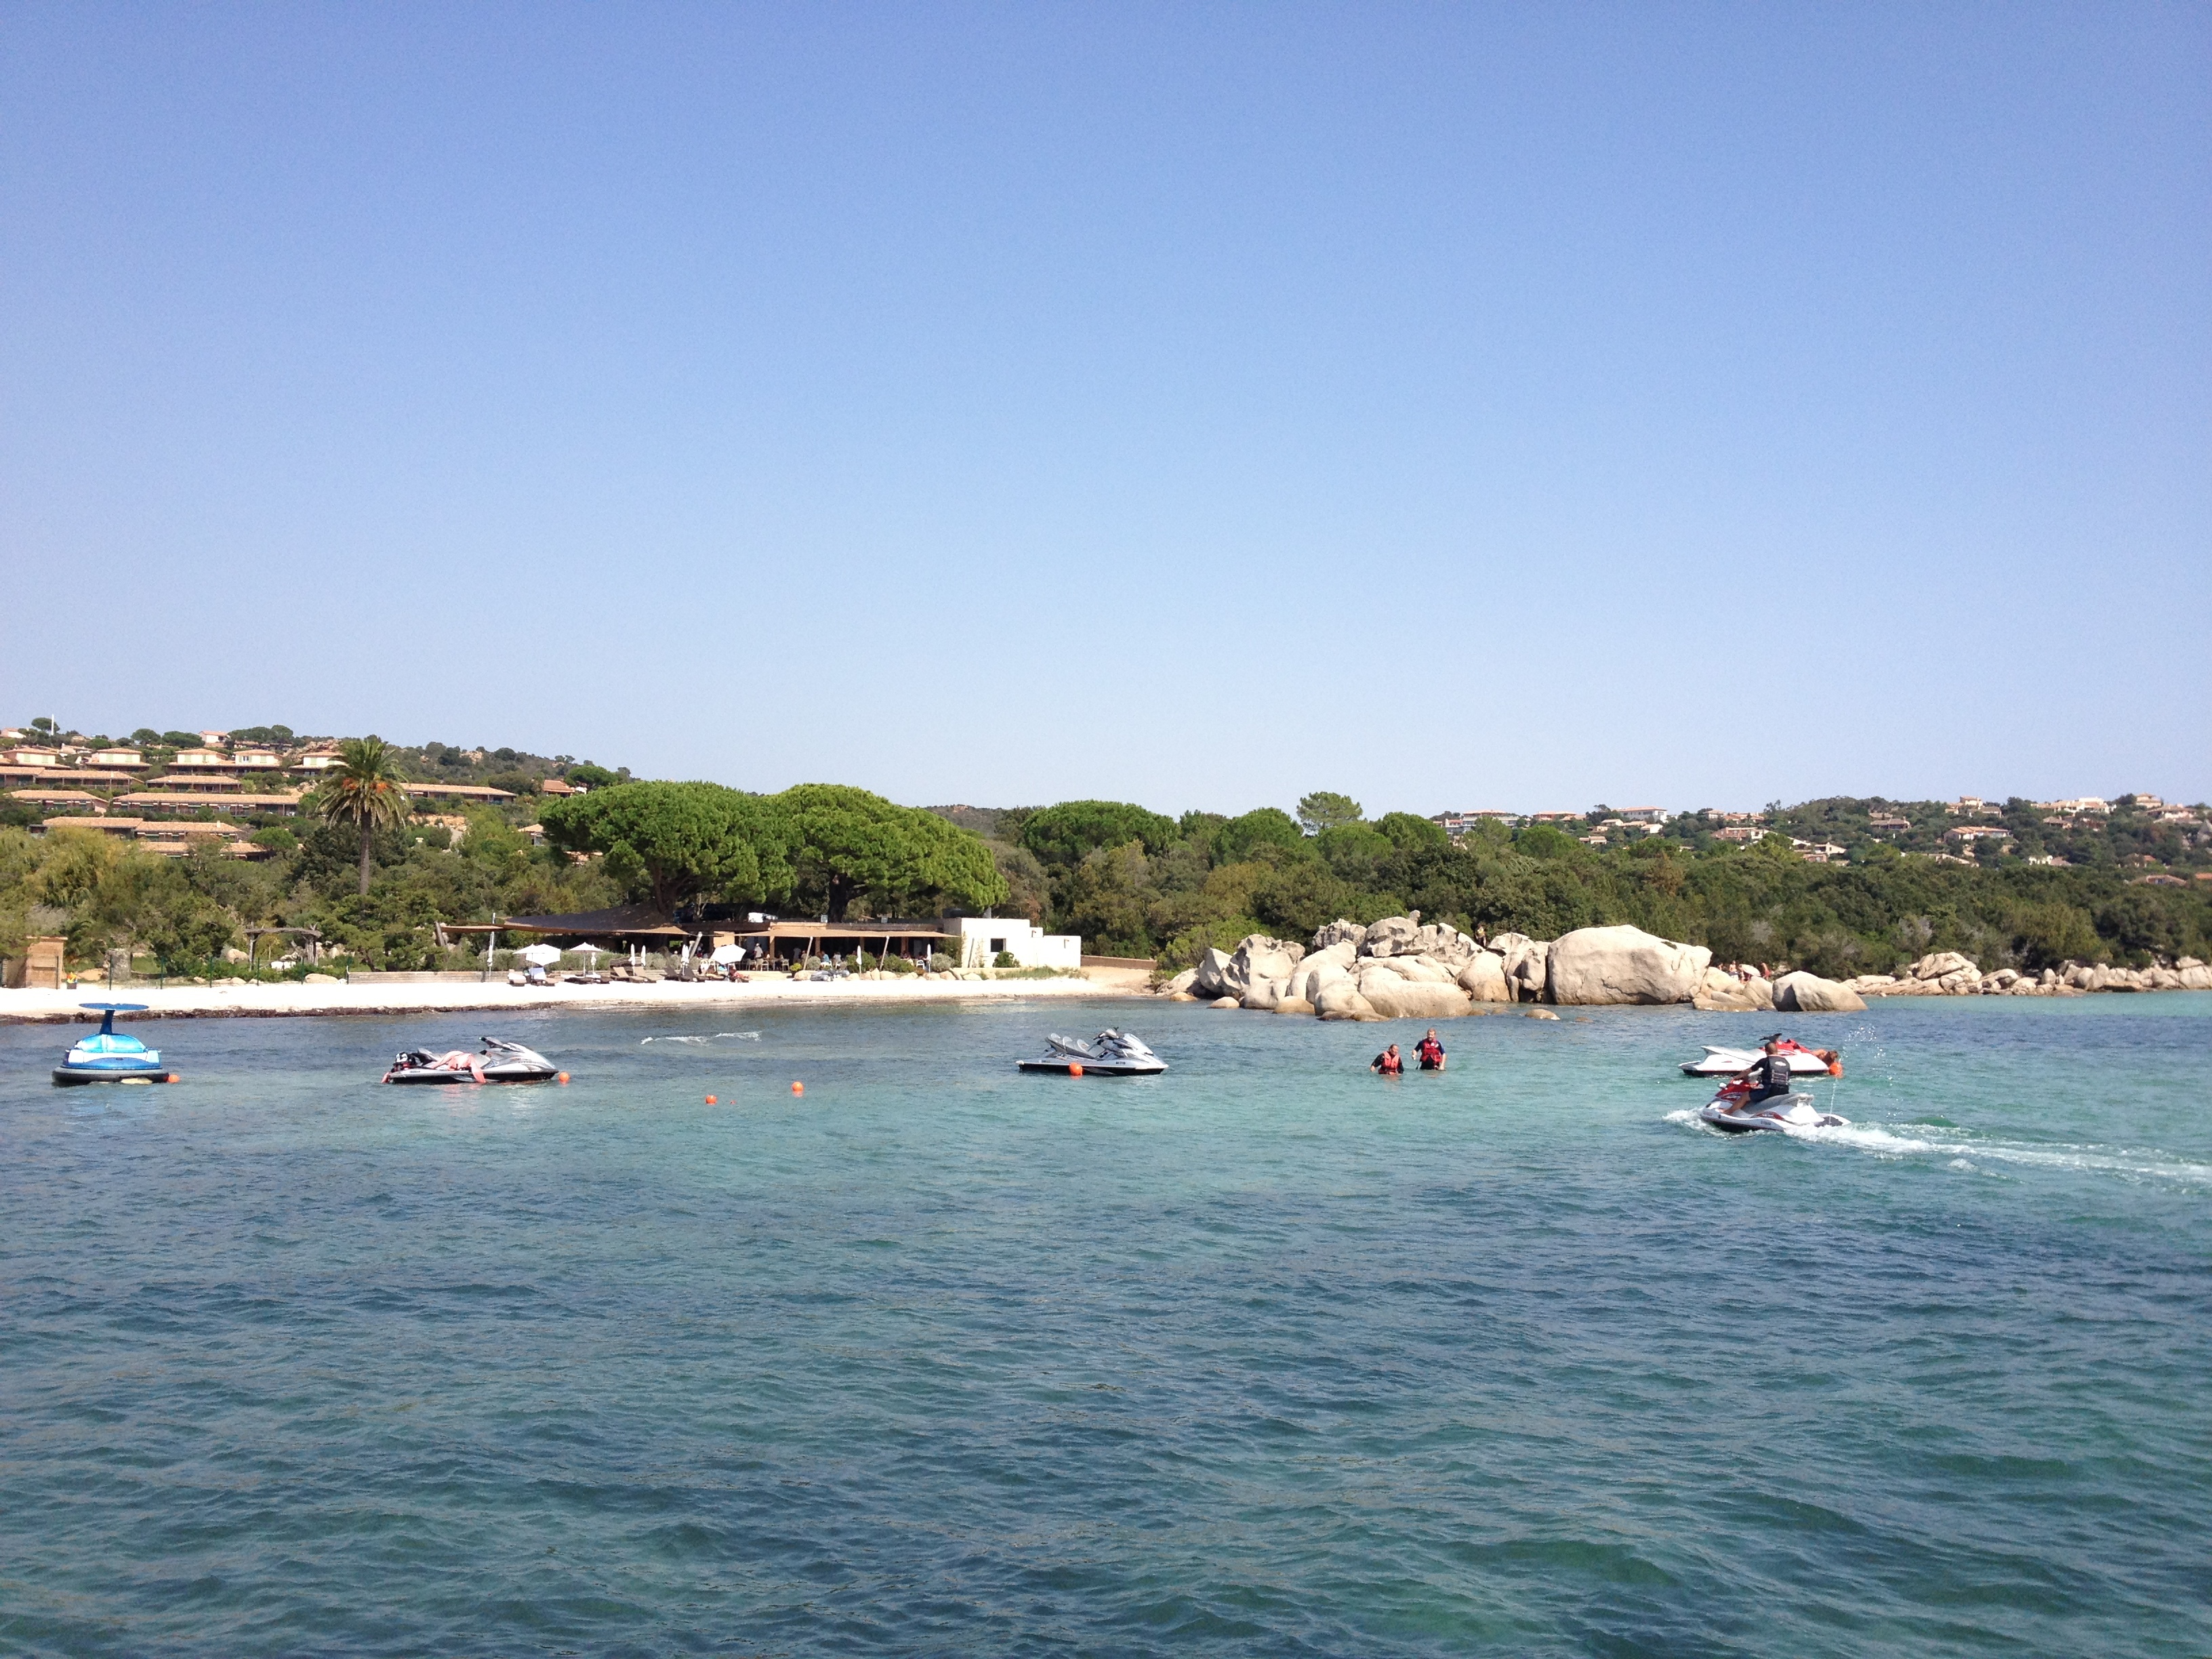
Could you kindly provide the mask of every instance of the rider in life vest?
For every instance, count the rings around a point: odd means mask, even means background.
[[[1370,1062],[1370,1071],[1379,1075],[1394,1077],[1402,1074],[1402,1062],[1396,1044],[1389,1045]]]
[[[1424,1037],[1417,1045],[1415,1050],[1420,1071],[1440,1071],[1445,1068],[1446,1054],[1434,1028],[1431,1028]]]
[[[1790,1060],[1779,1048],[1778,1039],[1771,1037],[1763,1042],[1763,1058],[1724,1085],[1720,1097],[1734,1102],[1739,1110],[1792,1092],[1795,1087]]]

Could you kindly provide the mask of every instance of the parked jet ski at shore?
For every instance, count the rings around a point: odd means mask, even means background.
[[[566,1079],[566,1075],[542,1055],[524,1045],[485,1036],[478,1055],[459,1050],[440,1054],[420,1050],[404,1051],[397,1056],[381,1081],[387,1084],[450,1085],[462,1083],[527,1084]]]
[[[1018,1062],[1018,1069],[1026,1073],[1045,1073],[1071,1075],[1149,1076],[1164,1073],[1169,1066],[1135,1036],[1109,1028],[1089,1042],[1049,1035],[1049,1053],[1039,1059]]]
[[[1706,1045],[1702,1059],[1680,1062],[1681,1073],[1692,1077],[1727,1077],[1739,1074],[1758,1064],[1765,1057],[1762,1048],[1738,1048]],[[1778,1035],[1761,1041],[1774,1042],[1777,1052],[1788,1057],[1793,1075],[1844,1075],[1839,1052],[1833,1049],[1812,1049]]]
[[[100,1030],[78,1041],[51,1074],[56,1085],[72,1085],[99,1083],[166,1083],[176,1081],[175,1076],[163,1065],[158,1050],[148,1048],[139,1038],[112,1030],[115,1013],[144,1012],[149,1006],[111,1003],[80,1004],[83,1010],[103,1014]]]

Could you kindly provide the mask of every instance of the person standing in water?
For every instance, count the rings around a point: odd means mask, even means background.
[[[1380,1076],[1395,1077],[1402,1074],[1402,1061],[1396,1044],[1391,1043],[1370,1062],[1370,1071]]]
[[[1424,1038],[1417,1044],[1415,1051],[1420,1071],[1441,1071],[1446,1068],[1447,1057],[1435,1029],[1430,1028]]]

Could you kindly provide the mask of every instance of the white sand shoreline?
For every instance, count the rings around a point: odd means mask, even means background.
[[[0,1024],[91,1020],[81,1004],[108,1000],[147,1004],[147,1012],[129,1018],[302,1017],[476,1012],[734,1010],[775,1006],[864,1006],[1144,995],[1145,974],[1117,969],[1087,969],[1082,978],[993,981],[907,978],[874,981],[714,982],[519,988],[500,981],[305,985],[294,982],[163,988],[82,986],[75,990],[0,990]]]

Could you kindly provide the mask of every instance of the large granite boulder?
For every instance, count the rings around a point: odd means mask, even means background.
[[[1502,957],[1487,950],[1480,951],[1460,970],[1455,981],[1477,1003],[1505,1003],[1514,1000],[1512,990],[1505,977]]]
[[[1448,923],[1424,924],[1416,933],[1408,951],[1397,953],[1418,955],[1448,964],[1455,972],[1482,950],[1474,939],[1461,933]]]
[[[1203,953],[1194,969],[1194,978],[1189,988],[1194,994],[1206,1000],[1213,1000],[1230,994],[1229,975],[1232,962],[1231,956],[1217,949],[1209,948]]]
[[[1357,981],[1359,996],[1382,1018],[1449,1018],[1464,1015],[1471,1006],[1468,995],[1454,983],[1447,968],[1423,957],[1393,957],[1363,961]]]
[[[1225,977],[1231,990],[1249,990],[1259,980],[1288,981],[1306,951],[1303,945],[1255,933],[1243,939],[1232,957]]]
[[[1549,1000],[1557,1005],[1671,1004],[1689,1001],[1700,986],[1712,955],[1708,948],[1674,943],[1627,925],[1574,930],[1553,943],[1548,954],[1546,981]]]
[[[1755,976],[1746,982],[1723,969],[1709,967],[1703,972],[1698,989],[1692,995],[1692,1006],[1702,1012],[1764,1012],[1774,1006],[1773,986],[1763,977]]]
[[[1866,1006],[1860,995],[1846,985],[1801,970],[1781,975],[1773,985],[1774,1007],[1779,1011],[1798,1012],[1863,1012]]]
[[[1926,954],[1905,970],[1909,976],[1922,981],[1939,980],[1961,971],[1972,972],[1978,979],[1979,969],[1972,960],[1954,951]]]
[[[1413,954],[1416,939],[1421,931],[1417,915],[1383,918],[1369,926],[1360,948],[1363,957],[1386,957],[1399,954]]]
[[[1255,933],[1243,939],[1233,955],[1213,949],[1207,950],[1198,963],[1193,991],[1214,998],[1227,996],[1241,999],[1261,980],[1288,981],[1305,947]]]
[[[1365,938],[1368,930],[1365,925],[1343,919],[1340,919],[1325,925],[1316,932],[1311,943],[1313,950],[1317,952],[1346,942],[1351,943],[1355,954]]]
[[[1410,982],[1453,984],[1456,975],[1450,966],[1427,956],[1399,956],[1387,958],[1368,958],[1359,963],[1358,970],[1362,980],[1376,975],[1395,976]]]
[[[2198,963],[2177,969],[2182,988],[2191,990],[2212,990],[2212,967]]]
[[[1506,935],[1504,939],[1510,942],[1501,956],[1504,975],[1514,993],[1514,1000],[1521,1002],[1541,1001],[1547,981],[1547,959],[1551,947],[1548,942],[1532,940],[1522,935]]]
[[[1358,942],[1347,939],[1314,951],[1297,963],[1291,981],[1295,993],[1308,1001],[1316,1001],[1318,988],[1334,980],[1349,975],[1358,958]]]
[[[1190,993],[1197,979],[1197,969],[1185,969],[1167,981],[1164,989],[1169,994]]]
[[[1325,1020],[1373,1021],[1382,1018],[1361,994],[1356,979],[1348,975],[1326,984],[1313,1002],[1318,1017]]]

